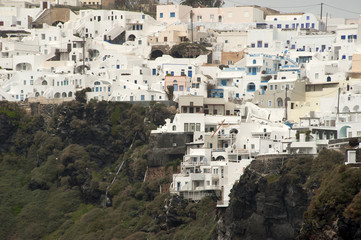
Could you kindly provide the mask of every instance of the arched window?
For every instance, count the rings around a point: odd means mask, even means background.
[[[47,81],[45,80],[43,80],[42,83],[42,85],[47,85]]]
[[[94,85],[100,85],[100,83],[101,82],[98,81],[94,82]]]
[[[277,101],[277,107],[283,107],[283,99],[282,98],[278,98]]]
[[[63,92],[62,95],[63,99],[65,97],[67,97],[67,93],[65,92]]]
[[[256,64],[256,60],[254,58],[253,63],[254,64]]]
[[[254,92],[255,90],[255,84],[252,82],[248,84],[247,87],[247,91],[250,92]]]
[[[173,125],[172,130],[175,131],[176,131],[176,127],[177,126]]]
[[[354,112],[358,112],[359,110],[359,105],[355,105],[353,108]]]

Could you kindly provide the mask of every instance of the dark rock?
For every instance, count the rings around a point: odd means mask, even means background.
[[[225,211],[218,214],[217,231],[218,239],[295,239],[300,229],[303,222],[303,214],[307,208],[311,198],[307,191],[297,184],[290,184],[281,180],[269,183],[267,181],[266,176],[270,175],[279,174],[284,160],[282,159],[273,159],[271,160],[259,160],[254,161],[241,177],[238,184],[234,186],[231,195],[230,205]]]

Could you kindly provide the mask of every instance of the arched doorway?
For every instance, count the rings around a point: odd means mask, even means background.
[[[347,129],[352,127],[348,126],[344,126],[340,129],[339,134],[339,138],[346,138],[347,136]]]
[[[136,38],[135,35],[132,34],[128,36],[128,41],[135,41]]]

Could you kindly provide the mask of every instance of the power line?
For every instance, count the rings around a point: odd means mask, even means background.
[[[313,4],[311,5],[294,6],[291,6],[287,7],[283,6],[278,7],[272,6],[266,6],[269,8],[300,8],[311,7],[318,6],[321,4]],[[230,2],[239,4],[248,5],[252,5],[250,4],[244,3],[242,2],[238,2],[230,0],[225,0],[228,2]]]
[[[324,5],[325,5],[332,8],[342,11],[354,14],[359,14],[357,15],[361,14],[361,12],[355,12],[348,10],[337,7],[324,3]]]
[[[319,4],[312,4],[314,5],[309,5],[297,6],[283,7],[285,6],[281,7],[274,7],[272,6],[268,8],[298,8],[313,7],[321,5]]]

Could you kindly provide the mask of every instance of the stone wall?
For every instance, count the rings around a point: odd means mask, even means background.
[[[151,151],[147,153],[148,165],[150,167],[156,167],[163,166],[167,163],[178,159],[182,160],[185,154],[186,150],[186,143],[193,141],[193,133],[157,133],[155,134],[151,134],[150,139],[150,145],[152,146]]]

